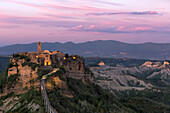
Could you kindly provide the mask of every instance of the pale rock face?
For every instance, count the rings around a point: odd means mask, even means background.
[[[170,65],[170,63],[166,61],[164,61],[163,65]]]
[[[161,68],[165,68],[170,65],[170,63],[166,61],[164,61],[163,66],[162,64]]]
[[[152,62],[148,61],[146,62],[141,66],[148,66],[152,65]]]
[[[146,78],[151,79],[157,77],[159,77],[161,79],[169,79],[170,77],[170,69],[162,69],[161,71],[157,72],[155,72]]]
[[[0,110],[4,110],[5,112],[5,113],[10,110],[15,110],[22,105],[24,104],[19,101],[21,99],[16,96],[14,96],[9,98],[8,98],[2,101],[4,102],[3,106],[0,107]],[[31,102],[24,106],[25,107],[29,109],[30,109],[31,112],[35,112],[36,111],[36,113],[40,113],[41,112],[37,112],[38,109],[42,109],[41,108],[37,103],[36,105],[34,101],[31,101]],[[2,112],[0,111],[0,113],[4,113]]]
[[[18,66],[19,65],[22,65],[23,62],[24,64],[25,60],[26,59],[21,59],[17,61]]]
[[[102,87],[106,89],[110,89],[110,90],[114,89],[119,90],[130,90],[132,89],[143,90],[147,88],[147,89],[151,89],[153,86],[152,84],[144,82],[144,81],[137,78],[133,76],[126,74],[123,73],[125,72],[127,73],[128,71],[132,73],[137,73],[135,72],[139,73],[139,70],[135,67],[131,68],[125,67],[114,67],[104,66],[106,67],[95,68],[91,68],[91,70],[94,75],[96,79],[96,81],[95,82]]]
[[[31,110],[31,112],[35,112],[36,110],[40,109],[40,106],[39,105],[34,103],[34,101],[30,102],[27,106],[27,108]]]
[[[161,62],[152,62],[148,61],[146,62],[141,66],[150,67],[160,67],[161,66]]]
[[[11,97],[9,98],[8,98],[4,100],[3,101],[4,104],[2,104],[4,105],[0,107],[0,110],[4,110],[6,112],[13,108],[14,110],[16,106],[14,106],[18,104],[18,102],[19,98],[17,97]],[[0,112],[0,113],[4,113],[2,112]],[[19,104],[20,104],[20,103],[19,102]]]
[[[142,66],[144,67],[155,68],[165,68],[170,65],[170,63],[168,61],[164,61],[164,63],[158,62],[154,62],[149,61],[145,62]]]
[[[12,58],[11,57],[10,62],[16,62],[16,59]]]
[[[26,60],[19,60],[16,62],[19,66],[18,67],[14,66],[14,67],[8,69],[8,79],[11,75],[12,76],[16,74],[18,75],[18,78],[16,83],[14,84],[13,85],[11,89],[7,89],[7,87],[5,88],[4,93],[10,93],[10,91],[12,91],[16,93],[17,94],[19,94],[25,92],[24,89],[25,88],[27,87],[28,89],[32,86],[35,86],[35,89],[37,86],[37,89],[40,85],[40,81],[37,81],[38,74],[37,76],[37,74],[38,68],[35,68],[35,70],[31,70],[33,69],[27,65],[23,67],[22,68],[22,63]]]
[[[31,80],[35,81],[37,77],[38,77],[37,72],[38,69],[36,68],[34,72],[31,68],[32,67],[26,66],[23,67],[21,66],[18,67],[20,77],[19,75],[19,78],[21,80],[19,80],[22,84],[22,88],[28,87],[29,88],[32,84],[30,82]]]
[[[8,76],[9,78],[12,74],[13,75],[17,74],[17,67],[11,67],[13,68],[9,68],[8,72]]]

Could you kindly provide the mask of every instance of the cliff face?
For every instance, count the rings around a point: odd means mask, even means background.
[[[38,68],[35,68],[35,70],[32,70],[31,67],[27,66],[21,67],[23,66],[19,66],[18,68],[19,72],[19,76],[20,74],[19,79],[22,84],[22,87],[25,88],[26,87],[30,88],[32,86],[36,86],[36,87],[40,86],[40,82],[37,81],[38,74],[37,76],[37,74]]]
[[[31,88],[33,85],[35,88],[39,88],[40,86],[40,81],[37,80],[38,74],[37,75],[38,67],[35,67],[35,69],[32,69],[32,67],[28,65],[24,64],[27,62],[23,59],[18,59],[12,58],[10,61],[10,65],[8,69],[8,74],[6,87],[4,88],[3,93],[6,94],[12,92],[16,93],[17,94],[23,93],[24,92]],[[29,63],[31,63],[30,61]]]
[[[73,59],[69,58],[71,59],[66,59],[63,63],[65,67],[67,75],[68,76],[75,79],[83,79],[83,78],[85,75],[85,65],[83,60],[77,56],[76,55],[76,59]]]
[[[56,66],[59,67],[63,66],[64,67],[66,72],[66,76],[69,77],[76,79],[88,80],[93,81],[92,73],[90,71],[86,71],[85,68],[85,63],[84,59],[77,55],[72,55],[67,57],[67,58],[62,55],[64,54],[56,54],[58,55],[54,55],[50,58],[52,58],[52,66]]]

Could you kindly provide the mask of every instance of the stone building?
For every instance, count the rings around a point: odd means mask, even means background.
[[[77,55],[66,56],[66,55],[59,51],[54,51],[52,52],[48,50],[42,50],[41,47],[41,42],[38,42],[37,45],[37,52],[31,52],[27,53],[27,52],[18,53],[18,54],[28,56],[31,60],[31,62],[36,63],[45,68],[46,67],[55,67],[55,68],[59,67],[64,66],[67,74],[70,77],[77,79],[83,79],[84,77],[87,78],[91,77],[91,73],[86,73],[85,70],[85,62],[83,58]]]
[[[101,66],[105,66],[104,62],[102,61],[97,65]]]
[[[48,50],[43,50],[42,52],[41,46],[41,42],[38,42],[37,45],[37,52],[28,52],[30,53],[25,52],[17,53],[20,55],[24,55],[29,57],[30,59],[31,57],[31,62],[33,62],[41,65],[42,66],[51,66],[53,65],[52,61],[52,57],[53,58],[57,57],[55,56],[59,57],[59,55],[61,60],[61,56],[63,60],[65,55],[66,54],[61,53],[63,52],[55,51],[51,52]],[[54,59],[53,60],[54,62]]]
[[[63,53],[59,51],[55,51],[51,52],[48,50],[42,50],[41,48],[41,44],[42,46],[41,42],[38,42],[37,45],[37,52],[31,52],[27,53],[27,52],[18,53],[19,55],[23,55],[27,56],[32,60],[30,61],[38,64],[40,64],[40,66],[46,66],[59,67],[63,66],[65,67],[67,72],[73,73],[77,72],[75,73],[84,73],[85,71],[85,64],[83,58],[79,57],[81,56],[76,55],[72,55],[67,58],[66,58],[64,53],[63,55]]]
[[[38,49],[39,54],[41,51],[41,42],[38,42],[37,46],[39,47],[37,47]]]

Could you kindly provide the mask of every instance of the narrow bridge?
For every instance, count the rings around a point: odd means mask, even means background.
[[[42,97],[44,100],[44,105],[46,109],[46,112],[49,113],[57,113],[57,112],[51,105],[49,101],[48,96],[46,92],[45,83],[45,81],[48,77],[49,76],[58,71],[60,69],[58,68],[56,69],[55,69],[51,72],[43,76],[41,80],[41,91]]]

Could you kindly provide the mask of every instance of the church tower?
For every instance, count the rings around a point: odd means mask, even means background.
[[[38,42],[37,44],[38,52],[41,52],[41,42]]]

